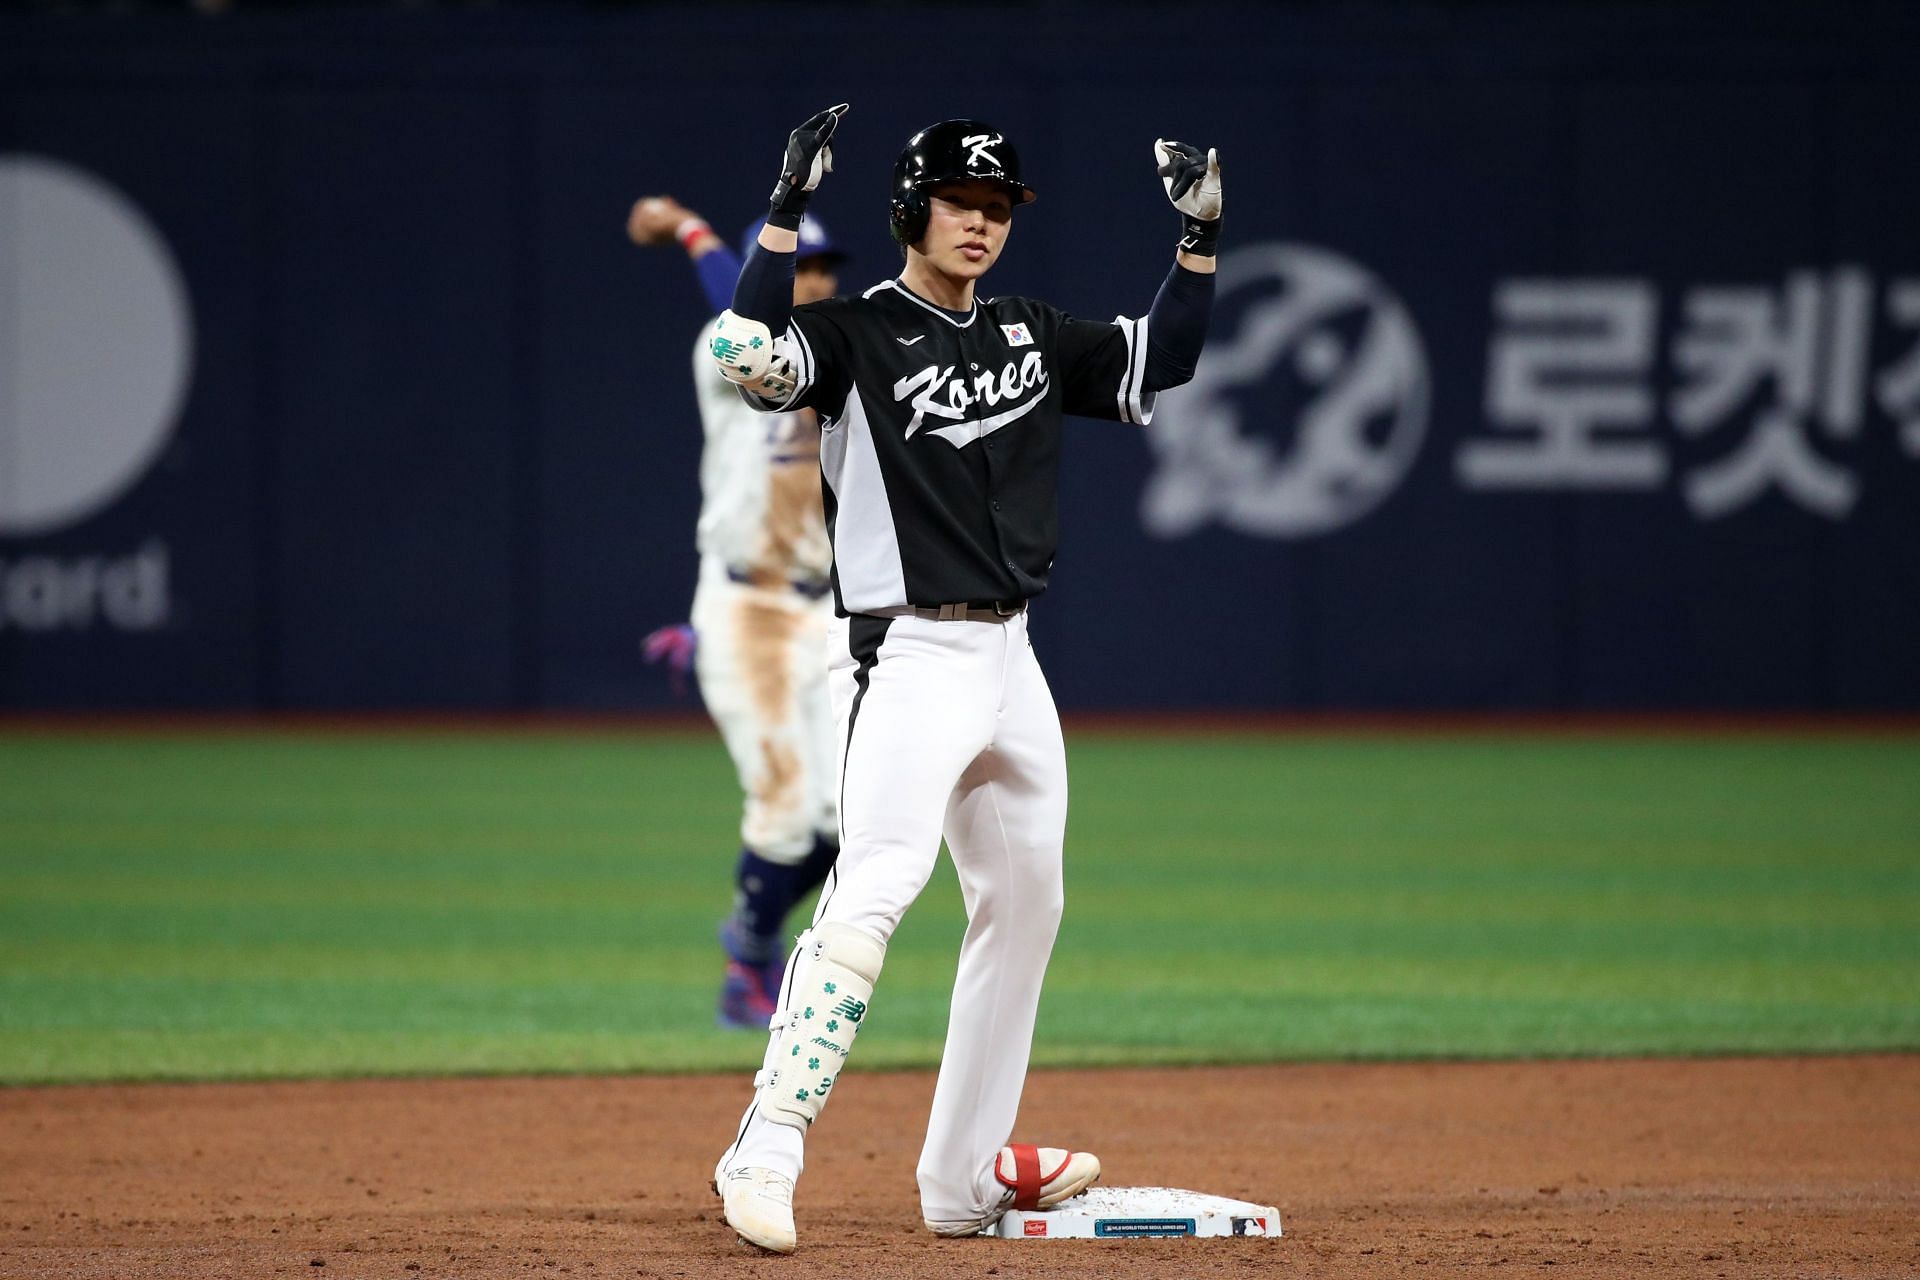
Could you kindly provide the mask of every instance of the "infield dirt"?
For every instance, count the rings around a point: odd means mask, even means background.
[[[554,1078],[25,1088],[0,1091],[0,1277],[505,1277],[560,1273],[589,1277],[938,1277],[1416,1276],[1512,1268],[1613,1276],[1897,1276],[1920,1272],[1920,1055],[1837,1058],[1303,1066],[1036,1073],[1029,1086],[1019,1137],[1098,1151],[1110,1185],[1174,1184],[1280,1206],[1284,1240],[1065,1242],[934,1239],[920,1227],[912,1171],[933,1079],[924,1073],[851,1075],[815,1135],[797,1200],[802,1254],[765,1257],[734,1240],[706,1184],[745,1097],[743,1077]]]

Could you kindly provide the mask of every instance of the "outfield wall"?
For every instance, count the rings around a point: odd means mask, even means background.
[[[1810,6],[1489,6],[1352,13],[1211,10],[1198,38],[1188,10],[968,7],[731,10],[728,21],[787,32],[759,53],[716,30],[712,8],[200,19],[0,18],[0,707],[642,709],[670,703],[666,682],[637,662],[638,636],[687,612],[699,436],[686,364],[704,304],[678,250],[636,251],[621,233],[633,197],[671,190],[730,231],[758,212],[786,128],[825,103],[854,102],[818,210],[857,257],[842,284],[860,288],[894,270],[883,219],[886,166],[910,129],[947,114],[987,114],[1019,143],[1041,201],[1021,214],[994,284],[1100,318],[1147,308],[1175,235],[1148,158],[1156,134],[1213,142],[1226,158],[1228,213],[1220,308],[1200,379],[1166,398],[1148,431],[1082,422],[1068,432],[1060,561],[1034,625],[1059,700],[1070,708],[1920,709],[1920,14],[1907,5],[1857,5],[1844,26]],[[970,68],[964,84],[929,73],[922,50]]]

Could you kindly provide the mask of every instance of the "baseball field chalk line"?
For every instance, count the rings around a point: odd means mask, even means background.
[[[1159,1187],[1095,1187],[1047,1211],[1008,1211],[989,1235],[1012,1239],[1091,1239],[1277,1237],[1283,1233],[1277,1208],[1182,1189]]]

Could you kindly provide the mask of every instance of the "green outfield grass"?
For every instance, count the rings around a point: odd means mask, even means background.
[[[1070,733],[1074,796],[1068,850],[1068,910],[1042,1010],[1036,1060],[1048,1064],[1171,1063],[1286,1059],[1920,1049],[1920,739],[1912,736],[1123,735]],[[517,1071],[751,1069],[763,1041],[711,1026],[719,963],[712,929],[728,904],[737,802],[717,738],[700,733],[236,733],[72,736],[0,734],[0,1082]],[[951,867],[943,866],[898,936],[854,1065],[866,1068],[934,1063],[962,918]]]

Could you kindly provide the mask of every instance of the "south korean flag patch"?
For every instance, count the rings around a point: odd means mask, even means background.
[[[1011,347],[1023,347],[1033,345],[1033,340],[1029,326],[1025,324],[1006,324],[1000,326],[1007,343]]]

